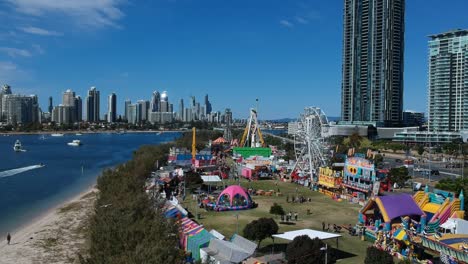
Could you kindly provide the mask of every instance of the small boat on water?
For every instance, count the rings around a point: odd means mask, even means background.
[[[25,152],[26,150],[22,148],[22,145],[20,141],[18,140],[17,139],[13,147],[13,148],[15,152]]]
[[[72,142],[67,143],[68,145],[73,146],[80,146],[82,144],[80,140],[75,140],[77,139],[73,140]]]
[[[82,136],[84,134],[80,133],[77,133],[74,135],[78,136]]]
[[[50,135],[53,137],[60,137],[65,135],[62,133],[54,133]]]

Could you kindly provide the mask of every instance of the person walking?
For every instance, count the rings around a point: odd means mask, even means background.
[[[298,219],[298,214],[296,211],[294,214],[295,221],[299,220]]]
[[[322,231],[325,231],[325,222],[322,222]]]
[[[9,232],[7,235],[7,244],[10,245],[11,240],[11,236]]]

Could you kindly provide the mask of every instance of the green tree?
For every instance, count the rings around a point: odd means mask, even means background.
[[[366,257],[364,263],[367,264],[392,264],[394,263],[393,258],[388,252],[378,249],[374,247],[371,246],[367,248],[367,252]]]
[[[411,177],[412,176],[408,175],[408,170],[407,168],[402,166],[403,167],[399,167],[390,169],[389,173],[389,177],[391,182],[396,183],[401,187],[403,187],[406,181],[410,179]]]
[[[285,212],[281,205],[280,205],[276,203],[275,203],[271,206],[270,210],[270,214],[278,215],[280,215],[278,216],[285,215]]]
[[[353,148],[358,149],[361,145],[361,143],[363,139],[358,133],[353,133],[353,134],[343,140],[343,144],[350,148]]]
[[[112,170],[105,170],[96,182],[99,190],[99,195],[95,205],[95,213],[90,220],[89,229],[89,251],[85,257],[80,256],[80,262],[89,264],[100,263],[178,263],[182,260],[183,252],[177,249],[179,241],[179,234],[177,226],[174,222],[165,218],[162,209],[162,203],[147,195],[143,188],[147,177],[154,168],[155,161],[159,160],[161,165],[167,161],[166,153],[171,145],[167,144],[158,146],[144,146],[134,152],[133,159]]]
[[[312,239],[306,235],[295,237],[295,239],[292,242],[288,244],[286,251],[286,257],[288,261],[288,264],[307,264],[324,263],[325,259],[325,253],[320,249],[325,247],[325,245],[319,238]],[[328,254],[327,259],[327,263],[334,263],[335,259],[334,254],[333,255],[330,247],[327,253]]]
[[[418,145],[417,150],[418,155],[421,156],[422,156],[425,150],[423,146],[422,145]]]
[[[277,233],[279,228],[275,221],[271,218],[260,218],[256,220],[254,220],[245,226],[243,232],[245,238],[250,239],[256,241],[258,241],[258,245],[260,245],[261,241],[267,238],[272,238],[272,235]]]
[[[437,183],[435,187],[442,190],[454,192],[458,196],[463,189],[464,197],[465,195],[464,204],[465,211],[467,207],[468,209],[468,200],[466,197],[468,193],[468,178],[467,178],[462,179],[461,177],[456,179],[446,178],[442,179]],[[466,212],[465,215],[465,219],[468,220],[468,215]]]
[[[192,188],[197,187],[203,183],[203,181],[199,173],[191,171],[186,173],[185,174],[185,182],[187,186],[188,187]]]

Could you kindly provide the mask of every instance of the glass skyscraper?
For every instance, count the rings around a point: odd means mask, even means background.
[[[88,95],[86,99],[86,109],[87,121],[90,122],[99,122],[100,120],[100,92],[94,87],[90,87],[92,88],[88,91]]]
[[[110,123],[116,122],[117,118],[117,98],[115,93],[111,93],[108,97],[108,108],[107,121]]]
[[[429,103],[428,107],[429,117],[429,130],[436,132],[460,132],[460,130],[468,130],[468,30],[455,30],[430,36],[429,45],[429,76],[428,93]]]
[[[341,118],[344,123],[368,122],[381,126],[399,126],[402,121],[403,99],[403,72],[405,0],[344,0],[344,12],[342,82],[342,105]]]

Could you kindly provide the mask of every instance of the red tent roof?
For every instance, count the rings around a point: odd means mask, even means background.
[[[222,137],[220,137],[218,138],[212,142],[214,143],[212,144],[223,144],[228,142]]]

